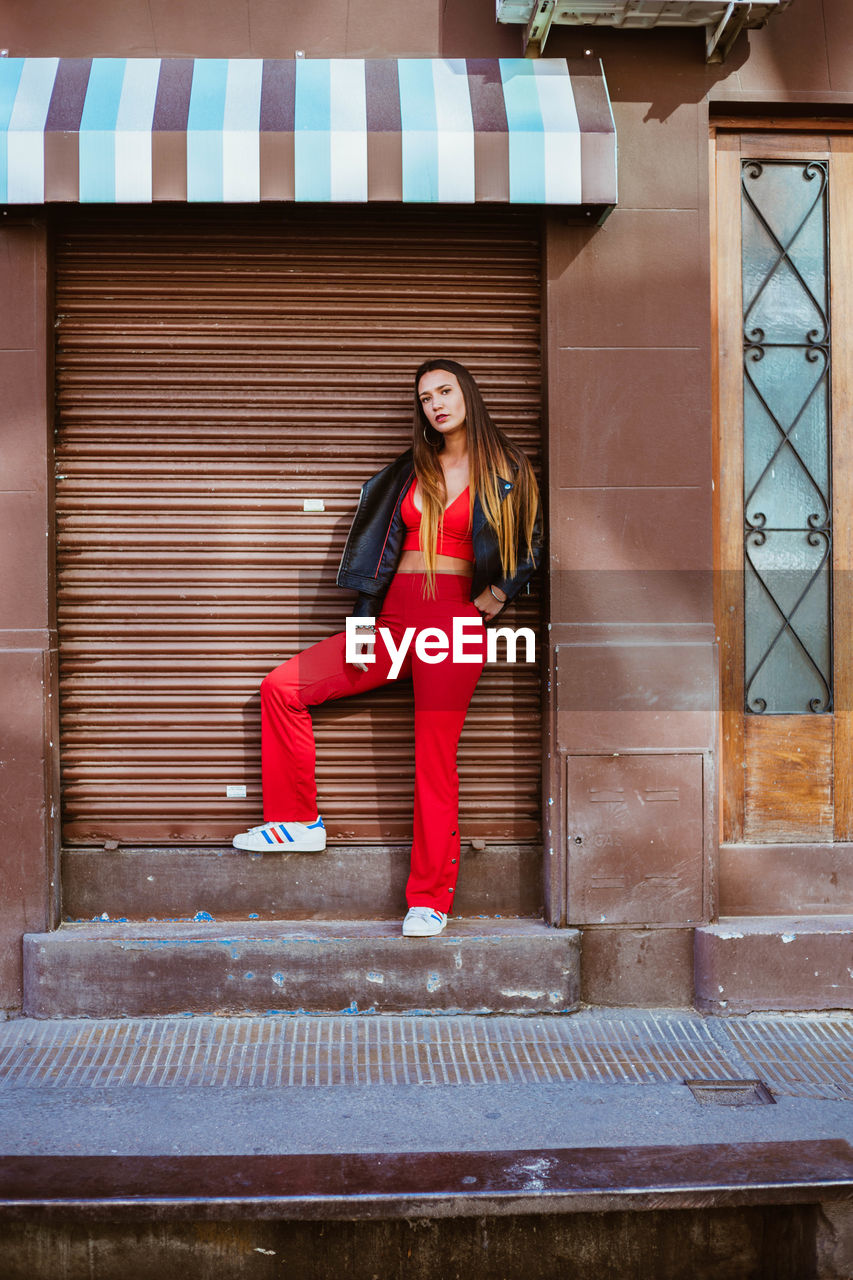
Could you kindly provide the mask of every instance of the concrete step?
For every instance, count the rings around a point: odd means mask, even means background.
[[[803,916],[725,917],[715,924],[697,927],[694,936],[695,987],[697,1008],[721,1014],[777,1010],[799,1011],[839,1009],[853,1009],[853,916],[847,915]]]
[[[192,919],[200,909],[219,919],[399,919],[404,909],[410,845],[332,846],[318,854],[248,854],[224,846],[164,847],[123,849],[85,848],[64,849],[62,854],[63,918],[67,921],[89,921],[106,913],[113,920]],[[463,842],[454,908],[455,916],[482,915],[539,916],[543,906],[543,857],[541,844],[490,844],[480,851]]]
[[[452,919],[441,936],[427,939],[404,939],[397,921],[235,922],[64,925],[53,933],[24,936],[24,1013],[34,1018],[73,1017],[157,1016],[184,1013],[338,1013],[423,1012],[462,1013],[565,1013],[575,1008],[579,1000],[579,933],[573,929],[556,930],[535,919]]]

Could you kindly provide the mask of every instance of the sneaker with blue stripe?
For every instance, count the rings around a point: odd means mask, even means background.
[[[418,937],[435,936],[441,933],[445,927],[447,920],[447,915],[434,908],[426,906],[414,906],[409,909],[402,925],[402,932],[405,937]]]
[[[319,815],[314,822],[307,824],[296,822],[269,822],[252,828],[234,837],[232,846],[241,850],[255,852],[274,852],[285,853],[320,852],[326,848],[326,830],[322,819]]]

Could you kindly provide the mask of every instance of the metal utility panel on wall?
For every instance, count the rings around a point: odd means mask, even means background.
[[[559,25],[596,25],[646,29],[661,26],[700,26],[721,21],[729,9],[744,11],[749,26],[754,26],[788,7],[794,0],[667,0],[663,3],[659,0],[568,0],[567,4],[556,0],[497,0],[497,20],[506,23],[527,23],[536,11],[553,10],[552,22]]]
[[[648,0],[497,0],[496,18],[498,22],[526,24],[523,42],[525,57],[538,57],[542,53],[552,25],[603,26],[625,29],[649,29],[659,27],[704,27],[707,33],[706,61],[721,61],[742,30],[763,25],[770,17],[789,7],[794,0]]]
[[[703,762],[701,754],[648,754],[626,755],[579,755],[566,757],[569,917],[572,924],[692,924],[702,919],[703,847]]]

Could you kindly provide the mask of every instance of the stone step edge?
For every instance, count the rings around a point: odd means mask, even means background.
[[[720,1015],[771,1012],[811,1012],[853,1009],[853,915],[826,915],[817,917],[783,916],[727,917],[711,925],[697,926],[694,931],[694,966],[695,1004],[699,1010]]]
[[[409,946],[422,942],[455,944],[460,942],[538,938],[546,942],[570,935],[579,935],[580,929],[554,927],[538,917],[484,917],[450,917],[444,931],[438,936],[428,939],[403,938],[401,931],[401,918],[341,919],[218,920],[213,918],[136,921],[130,920],[63,921],[58,929],[43,933],[24,934],[25,944],[31,945],[36,942],[49,946],[73,938],[83,941],[152,940],[220,940],[273,941],[279,939],[330,941],[399,940]]]
[[[853,915],[846,913],[833,914],[822,912],[808,915],[793,915],[724,916],[711,923],[695,925],[693,930],[724,940],[736,940],[740,938],[763,936],[788,935],[792,933],[809,934],[853,933]]]
[[[461,921],[450,931],[433,938],[407,938],[384,922],[333,922],[306,930],[291,923],[236,929],[213,922],[159,928],[150,926],[64,926],[50,934],[24,935],[24,1015],[38,1018],[163,1016],[186,1013],[566,1013],[579,1006],[580,932],[552,929],[542,921]]]
[[[487,1151],[446,1151],[279,1155],[7,1156],[0,1171],[0,1221],[53,1213],[79,1220],[224,1219],[343,1219],[468,1216],[608,1211],[823,1202],[848,1199],[853,1185],[853,1150],[845,1140],[809,1141]]]

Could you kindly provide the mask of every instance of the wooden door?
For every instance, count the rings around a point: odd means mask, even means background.
[[[850,709],[851,682],[850,571],[852,538],[850,393],[853,385],[853,136],[847,133],[745,131],[732,127],[715,131],[716,531],[717,617],[721,656],[722,832],[723,841],[755,843],[819,843],[850,839],[853,809]]]

